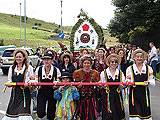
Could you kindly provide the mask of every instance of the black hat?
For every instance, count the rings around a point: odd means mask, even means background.
[[[48,51],[46,52],[45,52],[42,58],[43,59],[53,59],[53,55],[54,56],[52,52]]]
[[[71,79],[72,77],[71,73],[64,71],[66,72],[62,72],[61,75],[62,76],[58,79],[69,78]]]

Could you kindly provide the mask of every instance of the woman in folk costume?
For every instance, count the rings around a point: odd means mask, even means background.
[[[106,67],[105,61],[106,51],[104,48],[98,48],[97,51],[96,55],[97,54],[98,54],[97,58],[95,58],[93,66],[92,65],[93,69],[94,69],[98,71],[100,74],[105,68],[106,70],[107,65]]]
[[[124,48],[119,48],[117,51],[117,56],[118,54],[121,59],[121,62],[118,67],[119,67],[119,68],[124,74],[125,76],[126,74],[127,65],[127,61],[126,58],[127,60],[126,56],[126,52]]]
[[[81,63],[80,65],[81,62],[80,61],[81,57],[85,55],[89,55],[90,51],[89,53],[89,49],[85,48],[81,48],[83,49],[80,49],[80,53],[76,58],[73,63],[76,69],[82,68],[81,67]]]
[[[100,74],[103,70],[107,68],[107,65],[105,63],[105,59],[108,55],[108,53],[104,47],[99,47],[101,48],[96,49],[94,55],[95,59],[94,57],[94,62],[92,68],[98,71],[99,73]],[[97,88],[97,95],[99,107],[99,111],[102,112],[102,104],[103,104],[101,100],[106,90],[103,88]]]
[[[2,120],[33,120],[31,116],[30,106],[31,104],[31,100],[30,91],[28,87],[18,86],[16,86],[12,88],[11,95],[7,110],[6,115]],[[27,59],[28,59],[28,55],[26,51],[22,49],[16,49],[14,53],[14,59],[15,59],[13,64],[9,69],[8,78],[9,82],[28,82],[30,81],[30,77],[33,76],[33,67],[29,65]],[[10,85],[9,87],[11,87]]]
[[[106,92],[101,99],[103,104],[102,105],[102,119],[105,120],[123,120],[125,119],[125,115],[122,96],[122,91],[121,91],[123,87],[122,85],[114,85],[112,86],[107,86],[106,88]],[[122,71],[118,69],[118,63],[119,65],[121,61],[120,57],[116,54],[110,54],[106,59],[106,63],[109,67],[108,68],[101,72],[100,77],[101,78],[101,82],[124,82],[125,79],[124,75]]]
[[[151,67],[145,64],[144,65],[144,61],[146,57],[146,53],[141,49],[137,49],[133,52],[132,56],[134,60],[135,63],[127,68],[126,73],[126,80],[130,82],[144,82],[144,85],[140,86],[130,86],[129,93],[129,120],[152,120],[151,115],[150,103],[150,99],[149,86],[152,85],[154,86],[155,84],[155,80],[153,75],[153,71]]]
[[[97,120],[100,114],[98,112],[98,107],[96,95],[96,87],[94,86],[83,86],[79,85],[78,88],[78,89],[80,93],[80,99],[77,103],[76,111],[75,112],[74,116],[74,120]],[[98,82],[100,78],[99,75],[98,71],[91,69],[92,63],[93,62],[91,57],[90,55],[86,55],[81,58],[81,62],[82,68],[81,68],[73,73],[73,78],[75,81],[76,82]]]
[[[53,97],[54,92],[55,88],[51,86],[42,86],[38,89],[37,102],[37,114],[39,118],[44,119],[54,120],[56,108],[56,101]],[[61,75],[60,70],[54,66],[53,65],[53,57],[54,57],[52,52],[48,51],[46,51],[43,56],[42,58],[44,65],[40,66],[37,68],[35,73],[36,75],[36,80],[39,82],[49,82],[51,83],[57,81],[57,80]],[[47,108],[47,113],[46,111]]]
[[[75,111],[76,106],[75,105],[75,101],[79,100],[79,98],[80,96],[78,91],[76,87],[72,86],[62,86],[58,88],[54,93],[54,97],[57,101],[56,107],[55,120],[71,120],[73,119],[73,115]],[[61,82],[70,82],[72,79],[71,73],[67,72],[62,72],[62,74],[60,78]]]
[[[58,68],[59,68],[60,72],[62,73],[63,72],[67,72],[71,73],[72,76],[72,74],[75,70],[75,67],[72,62],[72,58],[73,58],[72,54],[65,52],[67,53],[63,53],[61,56],[61,61]]]

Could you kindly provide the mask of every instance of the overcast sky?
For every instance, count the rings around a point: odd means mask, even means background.
[[[73,26],[77,21],[77,16],[79,13],[81,8],[82,8],[89,14],[87,15],[95,19],[97,23],[105,28],[109,22],[110,20],[114,15],[113,11],[115,8],[115,7],[111,5],[111,0],[63,0],[63,21],[63,25],[71,25]],[[36,18],[46,21],[51,22],[55,22],[56,24],[60,24],[60,13],[61,9],[60,4],[60,0],[26,0],[26,13],[27,17]],[[24,0],[0,0],[0,12],[3,13],[9,13],[13,14],[20,15],[20,1],[22,4],[22,15],[24,15]]]

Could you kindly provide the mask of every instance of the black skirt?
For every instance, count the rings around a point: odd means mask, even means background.
[[[24,89],[19,87],[18,85],[17,87],[13,88],[12,87],[11,95],[9,103],[6,114],[6,116],[11,117],[26,116],[30,116],[31,112],[30,107],[31,103],[31,99],[30,92],[29,88],[24,88]]]

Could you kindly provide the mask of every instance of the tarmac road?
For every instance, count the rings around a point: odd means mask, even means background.
[[[156,82],[156,86],[155,87],[151,87],[150,89],[151,95],[151,102],[152,112],[153,120],[160,120],[160,114],[159,116],[160,112],[160,82]],[[5,114],[7,108],[8,100],[9,102],[10,92],[10,88],[7,89],[5,93],[1,91],[4,89],[4,83],[7,82],[7,76],[2,74],[1,68],[0,70],[0,120],[2,119],[2,118]],[[126,108],[126,116],[128,116],[127,107]],[[127,106],[126,104],[125,106]]]

